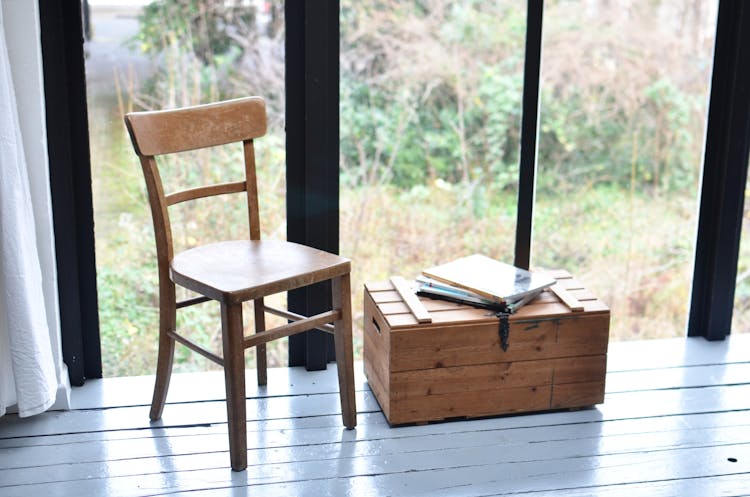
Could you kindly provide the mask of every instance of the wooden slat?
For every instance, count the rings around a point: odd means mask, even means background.
[[[634,435],[623,441],[613,437],[609,445],[574,443],[559,441],[515,445],[504,441],[501,434],[478,433],[455,446],[449,437],[414,444],[404,440],[389,444],[362,444],[362,450],[347,454],[350,464],[332,464],[331,459],[339,459],[343,444],[334,443],[315,448],[299,442],[298,448],[283,451],[251,450],[249,456],[251,479],[238,479],[218,465],[221,453],[202,453],[170,458],[170,466],[166,472],[156,458],[84,465],[70,474],[56,468],[47,476],[59,480],[34,485],[41,495],[77,491],[84,495],[140,495],[144,487],[155,493],[206,489],[206,485],[225,490],[227,486],[248,485],[255,491],[259,488],[290,491],[288,484],[298,481],[307,483],[308,490],[321,491],[321,481],[331,479],[348,479],[347,495],[369,495],[366,490],[370,484],[388,495],[412,495],[416,492],[443,493],[458,483],[464,489],[471,488],[471,495],[492,495],[491,489],[503,479],[502,492],[523,492],[531,488],[541,491],[575,488],[575,482],[583,486],[594,478],[600,486],[664,479],[665,467],[670,475],[688,479],[702,475],[724,474],[727,457],[720,454],[733,454],[738,461],[729,467],[740,472],[750,470],[750,445],[743,436],[733,443],[728,440],[730,429],[723,432],[703,432],[703,440],[718,440],[707,446],[694,442],[675,442],[673,433],[663,438],[654,433]],[[16,486],[5,487],[3,495],[23,495]],[[90,478],[90,474],[110,474],[113,479]],[[574,479],[559,481],[562,469]],[[12,470],[9,476],[14,479],[20,478]],[[703,464],[697,464],[700,458],[707,458]],[[670,462],[683,462],[672,468]],[[37,471],[43,478],[46,472]]]
[[[244,338],[242,347],[247,348],[276,339],[292,335],[309,330],[318,328],[327,323],[330,323],[340,318],[340,311],[333,310],[313,316],[271,329],[259,332]]]
[[[584,310],[584,307],[581,303],[573,294],[563,287],[556,284],[550,287],[550,291],[551,291],[573,312],[580,312]]]
[[[424,445],[424,439],[429,438],[435,448],[446,447],[469,447],[481,445],[494,446],[498,438],[511,447],[554,440],[558,443],[597,438],[605,445],[610,443],[609,452],[617,447],[625,449],[618,440],[628,436],[643,437],[641,443],[653,449],[670,446],[679,434],[683,446],[711,443],[732,443],[747,442],[750,431],[746,411],[703,414],[686,414],[648,419],[644,424],[644,418],[609,420],[611,428],[603,429],[597,422],[583,423],[575,417],[582,413],[546,414],[524,419],[500,418],[432,425],[424,427],[404,427],[394,430],[372,418],[367,424],[367,431],[357,434],[356,441],[365,443],[361,453],[368,453],[368,441],[381,446],[382,451],[417,450]],[[47,443],[35,446],[18,446],[16,450],[0,452],[0,469],[33,467],[39,463],[69,465],[71,454],[76,454],[76,463],[102,462],[102,449],[107,449],[111,459],[122,459],[159,456],[164,450],[158,446],[144,442],[153,437],[158,438],[169,436],[172,442],[169,456],[194,454],[199,446],[205,453],[224,450],[226,427],[216,426],[155,429],[150,430],[88,433],[99,438],[86,440],[83,435],[61,435],[43,438]],[[272,420],[265,424],[249,423],[249,446],[250,450],[267,449],[269,458],[277,462],[284,453],[277,449],[302,444],[321,445],[321,452],[329,452],[325,447],[338,445],[330,439],[336,426],[282,426]],[[302,433],[309,434],[303,440],[298,438]],[[568,417],[563,424],[554,423]],[[626,449],[635,448],[632,441]],[[588,447],[592,454],[597,448]],[[223,461],[217,467],[227,464]]]
[[[270,314],[285,318],[291,321],[297,321],[309,318],[308,317],[295,313],[285,310],[266,305],[264,305],[264,311]],[[315,329],[323,331],[329,333],[334,333],[334,327],[329,324],[326,324],[315,327]]]
[[[520,361],[504,363],[483,364],[476,366],[463,366],[424,370],[416,370],[399,372],[392,375],[391,387],[394,398],[423,397],[434,395],[450,395],[479,390],[504,390],[509,388],[538,386],[551,384],[584,383],[593,378],[603,378],[606,366],[606,356],[593,356],[537,361]]]
[[[89,431],[114,430],[134,430],[151,428],[148,415],[149,406],[136,406],[101,410],[86,410],[55,412],[41,418],[21,419],[6,416],[0,419],[0,438],[23,436],[38,436],[62,433],[84,433]],[[342,430],[338,389],[333,393],[276,397],[261,397],[254,399],[256,409],[248,411],[248,422],[270,422],[283,420],[280,425],[290,428],[295,426],[294,418],[335,415],[323,424]],[[166,410],[157,427],[173,427],[220,423],[226,423],[226,407],[223,399],[218,401],[172,404]],[[359,391],[357,395],[358,412],[380,412],[377,402],[370,391]]]
[[[591,290],[585,289],[574,289],[568,291],[572,296],[580,302],[588,300],[596,300],[597,298]]]
[[[599,354],[606,349],[609,335],[608,330],[609,318],[605,315],[581,315],[581,317],[562,320],[511,321],[508,352],[504,352],[500,346],[497,319],[484,325],[468,324],[445,325],[440,328],[425,327],[405,333],[399,332],[391,333],[391,350],[399,351],[390,358],[392,372],[419,369],[499,362],[507,362],[507,356],[517,360],[526,360]]]
[[[394,289],[390,290],[372,292],[373,299],[378,303],[391,302],[401,302],[402,300],[400,294]]]
[[[390,281],[382,280],[384,281],[373,282],[369,282],[364,285],[367,291],[372,294],[377,292],[386,291],[390,291],[394,289]]]
[[[448,424],[439,423],[420,427],[407,426],[394,430],[388,427],[381,415],[363,413],[361,418],[366,429],[355,438],[359,442],[376,442],[391,441],[396,449],[421,446],[423,438],[445,438],[445,443],[452,443],[454,447],[476,445],[478,439],[492,445],[499,436],[509,445],[536,444],[546,441],[575,441],[584,438],[601,438],[604,442],[630,435],[654,436],[652,447],[667,446],[678,432],[684,441],[698,443],[705,441],[699,432],[718,431],[725,433],[724,438],[715,434],[709,439],[713,442],[740,442],[745,440],[736,438],[737,431],[749,426],[746,410],[692,414],[679,414],[645,419],[636,417],[600,420],[606,423],[604,431],[598,421],[581,422],[580,413],[550,413],[518,418],[499,417],[470,421],[461,420]],[[0,452],[0,468],[20,468],[33,466],[37,463],[68,464],[70,456],[69,452],[78,449],[76,461],[81,463],[102,461],[101,451],[106,447],[113,457],[128,458],[157,456],[163,453],[160,447],[147,443],[149,439],[170,437],[172,444],[170,455],[185,455],[195,453],[197,444],[209,450],[221,450],[227,428],[220,424],[168,428],[152,427],[144,430],[94,431],[82,433],[6,439],[0,447],[15,450]],[[299,418],[294,421],[274,419],[248,422],[250,449],[266,448],[278,455],[278,448],[289,447],[302,442],[321,446],[332,442],[330,437],[338,428],[335,422],[338,415],[331,415],[317,419]],[[60,446],[70,446],[65,450],[49,450]],[[301,432],[306,434],[304,441],[297,439]],[[199,443],[190,443],[196,437]]]
[[[260,97],[248,97],[236,100],[196,106],[189,108],[129,113],[124,119],[138,153],[144,156],[158,155],[219,145],[258,138],[266,133],[266,119],[265,102]]]
[[[624,465],[617,464],[618,459],[630,454],[635,458],[631,464],[641,465],[658,463],[652,457],[645,461],[642,457],[645,452],[656,454],[655,447],[663,446],[665,450],[660,451],[664,457],[661,461],[662,468],[672,460],[683,462],[691,457],[693,447],[706,450],[705,440],[710,440],[718,446],[711,450],[726,451],[743,458],[742,439],[737,438],[738,434],[750,432],[746,430],[738,430],[735,425],[724,431],[724,437],[715,432],[701,432],[691,425],[696,417],[690,416],[674,420],[667,418],[658,418],[659,420],[670,421],[672,427],[680,426],[683,421],[688,421],[683,435],[669,432],[657,424],[651,427],[640,420],[633,422],[633,431],[641,441],[639,446],[636,438],[624,445],[621,431],[611,438],[612,442],[617,443],[620,449],[609,448],[601,443],[608,439],[602,436],[602,428],[600,423],[574,423],[570,428],[587,429],[591,437],[602,437],[600,442],[584,445],[593,452],[581,453],[580,441],[572,444],[572,440],[587,440],[586,432],[574,431],[564,434],[565,428],[557,424],[546,429],[534,428],[498,432],[494,435],[486,430],[490,424],[508,420],[516,422],[525,418],[536,419],[540,418],[561,419],[569,415],[580,416],[588,413],[568,413],[564,416],[559,415],[509,418],[477,421],[469,423],[452,423],[448,426],[442,425],[445,432],[455,431],[456,426],[477,426],[462,442],[461,437],[445,436],[444,444],[434,444],[436,440],[431,436],[428,441],[421,442],[419,438],[411,437],[415,443],[410,450],[407,440],[399,434],[434,433],[434,429],[440,429],[441,425],[393,430],[386,431],[396,438],[390,448],[384,447],[382,441],[377,440],[377,434],[373,433],[377,444],[371,449],[362,444],[362,452],[348,453],[348,457],[356,456],[355,464],[346,467],[358,467],[363,472],[377,470],[379,461],[387,461],[388,467],[382,467],[379,473],[385,479],[379,480],[379,490],[395,484],[396,480],[389,483],[388,477],[396,478],[405,469],[407,474],[418,473],[425,479],[428,475],[437,474],[452,466],[449,475],[460,480],[475,474],[472,470],[481,458],[481,466],[484,471],[493,465],[512,465],[515,471],[523,471],[524,465],[519,466],[518,459],[528,461],[528,470],[532,470],[532,466],[557,466],[568,457],[572,457],[571,461],[579,461],[583,458],[592,458],[582,468],[588,466],[588,470],[575,473],[580,475],[580,481],[584,481],[597,474],[597,482],[604,475],[596,468],[607,467],[623,467],[628,465],[625,460],[618,461]],[[160,472],[161,465],[154,461],[134,459],[105,463],[98,466],[71,466],[67,463],[57,472],[52,468],[48,468],[44,471],[30,471],[26,473],[54,479],[56,483],[50,483],[49,486],[36,485],[34,489],[48,493],[54,491],[64,495],[65,489],[92,492],[97,495],[102,495],[105,487],[111,490],[112,483],[100,480],[83,479],[85,474],[109,474],[117,477],[118,496],[126,488],[144,488],[140,484],[156,484],[150,488],[190,490],[196,488],[190,485],[200,482],[204,485],[206,480],[211,479],[213,485],[222,486],[231,480],[223,480],[219,471],[229,474],[221,465],[225,454],[200,453],[196,455],[189,455],[183,460],[180,456],[170,455],[170,466],[175,475],[182,471],[187,472],[180,478],[164,478],[165,474],[159,474],[160,482],[155,479],[156,473],[148,473],[150,467]],[[288,460],[290,464],[289,469],[296,468],[293,478],[315,478],[355,478],[350,480],[356,487],[357,473],[342,473],[333,465],[327,462],[305,469],[305,461],[298,462],[294,457]],[[265,473],[260,466],[253,466],[253,485],[272,479],[267,485],[269,490],[289,480],[274,478],[271,473]],[[273,451],[250,453],[250,461],[261,461],[265,465],[284,464],[282,459],[274,459],[273,454],[280,455],[279,450]],[[537,443],[523,443],[516,437],[520,434],[537,434],[539,441],[556,440],[545,445]],[[325,454],[330,453],[333,457],[342,448],[335,443],[327,453],[325,447],[314,448],[318,459],[325,458]],[[419,451],[420,456],[429,459],[422,464],[415,465],[406,461],[414,458],[411,451]],[[299,440],[301,458],[310,453],[307,444],[310,439]],[[525,475],[521,473],[520,477],[525,483],[539,477],[539,473]],[[478,480],[466,481],[465,484],[481,486],[490,480],[479,478]],[[258,433],[258,442],[262,444],[267,440],[268,433]],[[509,470],[499,466],[493,469],[493,475]],[[424,452],[423,443],[428,443],[432,448],[432,452]],[[691,443],[685,435],[700,433]],[[9,487],[4,495],[15,495],[13,487]],[[321,432],[324,440],[332,435],[330,431]],[[540,489],[559,489],[559,486],[539,486]],[[197,439],[195,444],[188,444],[188,447],[204,446]],[[619,481],[611,479],[599,482],[602,485]],[[321,489],[320,483],[316,482],[313,486],[318,493]],[[680,445],[670,450],[670,443],[674,444],[676,439]],[[418,487],[427,490],[439,490],[439,487]],[[330,473],[320,472],[317,468],[329,468]],[[140,479],[137,484],[127,475],[132,475]],[[498,440],[502,440],[503,450],[498,450]],[[143,447],[150,444],[136,443],[133,447]],[[289,490],[288,483],[283,485],[285,491]],[[408,491],[414,491],[413,481]],[[480,449],[483,440],[486,450]],[[191,473],[195,478],[185,478]],[[699,465],[703,472],[706,465]],[[726,457],[720,460],[726,465]],[[309,488],[310,483],[306,482],[308,486],[299,488]],[[357,487],[357,491],[362,491],[362,487]],[[27,492],[30,486],[24,485]],[[296,444],[293,438],[290,444]],[[183,451],[177,448],[177,454]],[[643,433],[644,428],[650,433]],[[437,460],[442,455],[442,462]],[[75,470],[80,467],[80,474]],[[44,449],[48,454],[50,449]],[[367,454],[377,454],[373,457]],[[71,446],[70,451],[76,450]],[[708,453],[701,453],[704,457]]]
[[[174,332],[167,332],[174,340],[193,351],[205,357],[218,365],[223,366],[224,362],[222,358],[201,346],[178,334]]]
[[[378,303],[380,308],[393,331],[419,326],[434,327],[442,326],[446,323],[462,324],[469,323],[479,324],[497,322],[494,312],[490,311],[424,297],[419,297],[423,305],[428,311],[433,322],[429,323],[418,323],[417,319],[411,314],[397,292],[378,292],[372,295],[374,301]],[[549,319],[569,316],[571,312],[570,308],[553,296],[545,298],[546,292],[542,297],[522,307],[510,318],[511,322],[515,320],[538,319]],[[580,306],[585,313],[609,313],[609,307],[599,300],[594,299],[580,301],[576,307]]]
[[[670,416],[681,414],[750,410],[750,385],[692,387],[700,385],[689,384],[686,388],[676,388],[669,390],[647,390],[647,384],[639,391],[608,394],[604,403],[593,410],[574,413],[558,413],[554,415],[555,423],[578,422],[596,422],[634,418]],[[0,440],[22,437],[74,433],[99,432],[107,430],[134,430],[152,427],[148,421],[148,406],[141,406],[94,410],[52,412],[46,415],[20,419],[10,414],[0,419]],[[261,421],[251,417],[252,423],[261,423],[277,429],[290,429],[298,424],[301,428],[312,426],[301,419],[310,416],[332,416],[324,424],[334,429],[341,430],[338,394],[333,381],[329,386],[330,393],[323,394],[256,398],[258,409],[270,414]],[[164,427],[220,423],[225,417],[224,401],[171,404],[160,426]],[[512,418],[497,418],[494,422],[505,429],[523,426],[540,426],[551,421],[546,414]],[[369,392],[361,392],[357,399],[360,414],[379,411],[378,404]],[[313,425],[323,420],[311,419]],[[455,430],[455,426],[443,429]]]
[[[498,322],[493,313],[490,314],[488,310],[477,309],[469,307],[459,307],[457,308],[447,309],[431,313],[432,322],[420,325],[411,313],[390,314],[385,317],[392,331],[396,331],[400,328],[413,328],[419,325],[425,327],[425,329],[437,329],[438,326],[443,326],[447,323],[456,324],[463,324],[470,323],[478,325],[491,322]]]
[[[581,281],[575,278],[562,278],[564,279],[559,279],[555,285],[559,288],[563,288],[569,291],[583,289],[585,288]]]
[[[547,270],[540,271],[548,274],[557,280],[568,279],[572,278],[572,275],[566,270],[561,269],[557,269]]]
[[[593,406],[603,401],[605,394],[605,384],[603,380],[578,383],[565,383],[561,384],[555,383],[552,387],[550,407],[554,409]]]
[[[391,410],[389,420],[394,424],[422,422],[461,417],[477,417],[518,412],[538,411],[548,409],[551,392],[551,385],[528,387],[516,387],[499,390],[466,390],[446,396],[442,395],[437,395],[419,398],[394,399],[391,404]]]
[[[176,302],[176,308],[178,309],[198,304],[207,302],[211,300],[207,297],[201,297],[197,297],[188,299],[182,301]]]
[[[379,308],[382,313],[386,315],[403,314],[409,315],[413,317],[409,308],[404,301],[399,301],[397,302],[386,302],[379,305]]]
[[[224,183],[193,188],[165,195],[165,201],[169,206],[186,201],[218,195],[244,192],[246,189],[246,182],[240,182]]]
[[[413,292],[404,278],[399,276],[394,276],[390,278],[392,284],[418,323],[431,323],[432,319],[424,306]]]
[[[660,483],[661,491],[657,495],[745,495],[745,475],[735,473],[733,487],[728,480],[720,484],[715,478],[726,478],[727,452],[737,455],[739,462],[729,467],[734,471],[747,471],[749,465],[744,462],[750,452],[746,443],[722,446],[698,447],[626,454],[617,453],[598,456],[571,456],[565,465],[553,455],[564,456],[552,446],[532,446],[525,450],[510,450],[527,456],[519,461],[509,461],[509,451],[494,449],[444,449],[442,461],[438,450],[420,453],[386,454],[388,464],[376,464],[378,456],[359,456],[340,469],[329,461],[306,460],[253,465],[251,469],[254,478],[239,479],[215,467],[215,458],[203,456],[207,468],[201,468],[198,456],[186,458],[185,462],[160,474],[124,475],[112,479],[109,485],[102,479],[77,480],[38,485],[39,495],[143,495],[143,489],[149,489],[149,495],[180,491],[199,491],[197,495],[206,495],[212,487],[216,491],[207,495],[226,495],[234,487],[247,487],[247,493],[263,495],[378,495],[374,489],[382,495],[453,495],[457,487],[465,495],[504,495],[524,494],[526,490],[551,493],[544,495],[566,495],[572,491],[579,495],[591,495],[592,490],[623,485],[622,492],[607,495],[642,495],[628,493],[634,485],[649,482]],[[150,464],[159,468],[159,460],[130,461],[134,472]],[[734,492],[725,493],[701,484],[699,478],[704,478]],[[25,495],[20,487],[9,487],[4,494],[8,496]],[[116,476],[122,473],[124,464],[113,463],[108,469]],[[672,478],[670,487],[664,487],[665,467]],[[480,466],[471,463],[478,457],[486,457],[486,465]],[[364,474],[356,468],[371,468],[372,474]],[[681,457],[683,463],[672,469],[671,464]],[[691,485],[706,492],[702,494],[691,490]],[[538,455],[547,453],[554,457],[543,458]],[[320,475],[311,482],[311,475]],[[655,495],[649,490],[645,495]]]

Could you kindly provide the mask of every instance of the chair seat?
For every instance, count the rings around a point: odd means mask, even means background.
[[[351,272],[349,259],[296,243],[276,240],[240,240],[214,243],[189,249],[174,256],[170,266],[170,276],[175,283],[219,301],[230,303],[242,302],[326,280]]]

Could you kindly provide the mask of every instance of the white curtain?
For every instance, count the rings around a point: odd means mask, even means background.
[[[41,106],[41,84],[38,42],[38,13],[35,2],[20,2],[13,0],[3,0],[0,12],[0,416],[10,410],[18,412],[20,416],[32,416],[53,407],[68,408],[70,390],[65,367],[61,360],[56,293],[56,272],[52,250],[51,216],[48,176],[39,172],[46,167],[46,151],[43,146]],[[35,136],[24,136],[24,129],[19,120],[19,108],[14,87],[11,54],[24,61],[13,66],[17,71],[16,82],[23,82],[26,100],[30,94],[32,105],[24,107],[23,116],[32,123],[25,126],[27,133],[30,128]],[[6,37],[7,30],[3,21],[4,14],[13,13],[13,36],[14,46],[20,47],[17,53],[9,50]],[[34,171],[30,171],[24,142],[33,147]],[[39,160],[38,148],[43,150],[44,161]],[[36,64],[28,62],[30,52]]]

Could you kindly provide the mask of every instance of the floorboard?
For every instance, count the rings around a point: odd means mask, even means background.
[[[541,496],[668,496],[750,496],[750,336],[740,335],[714,344],[697,338],[611,344],[605,402],[593,409],[455,421],[417,426],[389,427],[357,365],[358,429],[346,431],[341,424],[335,367],[309,373],[299,368],[270,369],[268,387],[255,387],[253,370],[248,372],[248,471],[239,473],[229,471],[222,375],[217,372],[175,375],[163,419],[153,424],[147,420],[153,377],[121,378],[91,381],[73,393],[73,409],[22,419],[10,414],[0,419],[0,497],[40,495],[79,496],[175,496],[276,495],[406,496],[429,495],[472,496],[530,495]]]

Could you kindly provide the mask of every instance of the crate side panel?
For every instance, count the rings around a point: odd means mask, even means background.
[[[520,387],[482,391],[478,390],[466,391],[458,394],[438,395],[429,395],[419,398],[413,398],[393,401],[389,421],[393,424],[434,421],[442,420],[459,417],[480,417],[548,409],[551,392],[551,385],[544,386]]]
[[[584,383],[594,381],[601,381],[605,378],[606,372],[606,354],[601,355],[569,357],[552,360],[554,366],[553,379],[553,385],[573,383]]]
[[[535,359],[549,357],[551,353],[550,347],[554,348],[557,337],[557,321],[551,320],[534,322],[532,327],[529,323],[511,323],[509,346],[507,351],[502,351],[499,330],[499,321],[495,319],[489,323],[462,325],[446,325],[439,327],[418,327],[391,332],[391,372],[506,362]]]
[[[567,319],[559,320],[557,341],[563,356],[576,356],[606,354],[609,340],[609,327],[610,317],[608,312],[604,314],[583,315],[577,314]]]
[[[479,390],[484,391],[525,386],[539,386],[551,384],[582,383],[593,381],[601,381],[606,371],[606,356],[600,355],[529,361],[521,361],[454,367],[397,372],[391,376],[391,399],[417,398],[430,395],[459,394],[466,391]]]
[[[510,327],[508,351],[502,351],[499,330],[499,322],[496,318],[490,323],[447,325],[436,327],[418,326],[391,332],[391,372],[527,360],[596,355],[605,353],[607,349],[609,316],[580,314],[575,317],[560,319],[512,321]]]
[[[548,385],[552,383],[554,366],[554,361],[518,361],[499,363],[397,372],[393,374],[391,385],[391,397],[400,400],[411,398],[419,398],[431,395],[443,395],[460,394],[470,391],[488,391],[515,387]]]
[[[387,418],[389,417],[390,408],[390,333],[382,315],[378,310],[369,294],[365,291],[364,312],[363,352],[365,373],[369,385]]]
[[[604,380],[579,383],[553,384],[551,407],[552,409],[590,407],[604,402],[605,384]]]

